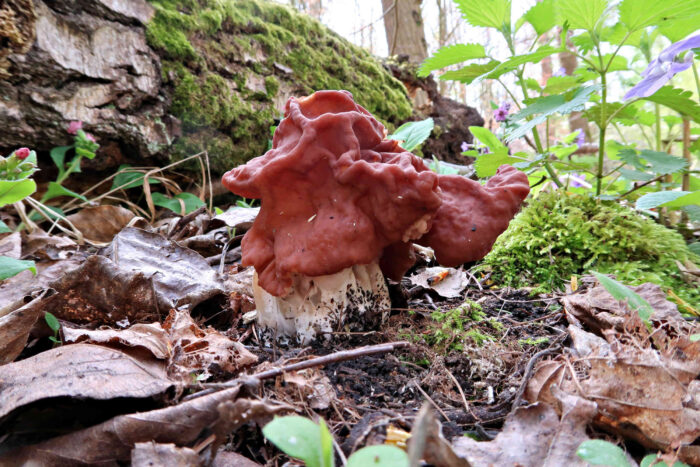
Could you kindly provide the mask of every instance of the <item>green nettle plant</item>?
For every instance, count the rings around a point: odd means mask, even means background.
[[[692,219],[700,219],[700,178],[688,171],[688,160],[667,153],[680,138],[684,121],[691,122],[691,134],[700,134],[700,107],[690,92],[668,84],[676,73],[692,68],[699,95],[700,84],[694,59],[700,45],[700,35],[687,36],[696,32],[700,16],[700,3],[696,0],[544,0],[537,3],[516,21],[511,20],[511,0],[455,1],[464,18],[470,25],[494,29],[502,36],[511,54],[504,60],[496,60],[482,45],[474,43],[451,45],[440,49],[422,64],[418,75],[426,76],[432,71],[451,67],[438,78],[470,84],[487,78],[502,84],[517,109],[510,114],[511,102],[505,102],[496,108],[493,119],[501,123],[495,134],[483,128],[469,128],[486,149],[465,150],[464,154],[476,157],[475,169],[480,177],[492,176],[500,164],[509,163],[527,172],[533,184],[548,179],[558,187],[580,193],[590,191],[600,199],[637,199],[637,209],[647,210],[658,207],[683,208]],[[556,116],[564,116],[582,110],[585,116],[597,129],[597,147],[589,145],[596,155],[575,154],[584,143],[585,136],[581,131],[556,140],[550,136],[550,125]],[[526,75],[526,67],[561,52],[577,56],[579,66],[570,75],[562,68],[542,85]],[[512,153],[506,144],[523,137],[533,151]],[[645,68],[640,77],[632,79],[633,87],[620,99],[616,99],[632,71]],[[643,146],[626,139],[622,125],[640,133]],[[502,80],[507,75],[513,75],[522,100]],[[668,42],[674,42],[655,57],[653,52]],[[685,148],[697,155],[700,143]]]
[[[294,458],[300,459],[309,467],[334,467],[333,438],[323,419],[320,419],[318,424],[305,417],[295,416],[275,417],[262,430],[264,436],[286,454]],[[352,454],[347,461],[347,467],[364,467],[368,466],[385,467],[408,467],[409,461],[407,454],[400,448],[388,445],[377,445],[363,448]]]

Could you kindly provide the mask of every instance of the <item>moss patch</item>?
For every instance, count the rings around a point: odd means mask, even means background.
[[[172,89],[171,113],[183,121],[183,138],[174,145],[174,159],[186,156],[189,149],[208,150],[216,174],[265,152],[270,127],[281,112],[277,109],[288,95],[306,95],[321,89],[348,89],[356,100],[390,128],[411,115],[411,106],[404,87],[366,51],[351,44],[315,20],[288,7],[263,0],[150,0],[157,13],[146,31],[149,44],[161,54],[163,79]]]
[[[681,235],[627,208],[614,203],[598,202],[590,196],[567,195],[557,192],[539,195],[512,221],[508,229],[497,241],[483,264],[494,272],[492,278],[498,284],[518,287],[535,286],[547,292],[560,287],[573,276],[593,270],[616,275],[619,281],[631,285],[652,282],[673,290],[687,303],[700,303],[700,291],[683,281],[675,261],[689,260],[698,263],[700,258],[689,250]]]

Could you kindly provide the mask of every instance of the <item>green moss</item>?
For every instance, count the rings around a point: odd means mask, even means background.
[[[150,0],[157,12],[147,29],[147,38],[150,45],[161,54],[164,81],[172,88],[171,113],[183,121],[183,140],[176,144],[174,158],[180,158],[185,148],[205,146],[214,165],[227,168],[261,154],[265,150],[269,128],[279,113],[273,99],[282,89],[301,89],[305,95],[321,89],[346,89],[352,92],[357,102],[371,112],[391,130],[395,124],[411,116],[411,105],[403,85],[395,79],[366,51],[349,43],[313,19],[283,5],[263,0]],[[251,71],[264,77],[265,93],[246,88],[246,77]],[[215,136],[209,144],[203,135]],[[227,137],[231,144],[220,144]]]
[[[479,304],[471,301],[467,301],[458,307],[445,311],[438,311],[431,313],[430,318],[435,323],[428,326],[429,331],[424,337],[427,344],[444,352],[448,352],[452,350],[462,351],[467,340],[480,347],[488,341],[495,341],[494,337],[488,333],[486,326],[478,327],[481,322],[489,327],[489,332],[501,333],[503,326],[495,320],[487,320],[482,308]]]
[[[652,282],[673,290],[684,300],[691,304],[700,304],[700,291],[684,283],[675,261],[690,260],[697,263],[700,259],[688,249],[681,235],[617,203],[598,202],[590,196],[567,195],[559,192],[538,195],[513,221],[505,233],[499,237],[491,252],[484,260],[483,267],[493,270],[492,279],[498,284],[518,287],[533,286],[549,291],[559,288],[573,276],[593,270],[615,274],[619,281],[631,285]]]

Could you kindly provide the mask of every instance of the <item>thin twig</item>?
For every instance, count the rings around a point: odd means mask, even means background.
[[[224,389],[238,386],[244,383],[254,383],[259,381],[276,377],[286,372],[297,371],[306,369],[354,359],[364,356],[392,352],[398,349],[404,348],[410,346],[409,342],[402,341],[373,345],[361,347],[354,349],[335,352],[327,355],[291,364],[250,375],[245,375],[230,381],[219,383],[198,383],[191,386],[196,387],[206,387],[207,389],[191,395],[184,399],[205,395],[220,389]]]
[[[516,395],[512,406],[511,413],[517,409],[522,401],[526,387],[534,372],[535,365],[539,359],[547,355],[555,353],[560,350],[559,346],[555,347],[551,347],[536,353],[529,360],[520,386]]]
[[[445,413],[437,404],[420,386],[417,381],[414,380],[413,383],[414,383],[414,387],[419,390],[424,397],[437,409],[447,422],[451,420],[449,418]]]
[[[465,407],[466,411],[470,413],[476,420],[481,421],[473,412],[466,398],[462,388],[455,376],[446,368],[444,368],[448,375],[452,380],[456,386],[460,394]]]
[[[191,222],[198,216],[206,211],[207,207],[204,205],[198,208],[190,213],[180,218],[173,228],[168,236],[168,238],[176,241],[180,239],[184,233],[184,227]]]

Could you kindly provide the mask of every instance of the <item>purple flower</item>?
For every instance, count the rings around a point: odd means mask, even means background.
[[[67,130],[68,133],[72,135],[76,135],[78,131],[78,130],[82,129],[83,123],[82,121],[71,121]]]
[[[508,113],[510,109],[511,105],[509,102],[503,102],[494,112],[494,119],[499,122],[504,122],[507,118]]]
[[[571,187],[575,188],[578,187],[583,187],[587,185],[585,181],[585,177],[584,177],[577,173],[572,173],[569,175],[569,179],[571,183]]]
[[[576,137],[574,141],[578,148],[581,148],[585,143],[585,135],[582,129],[578,129],[578,134]]]
[[[552,75],[554,77],[562,77],[567,75],[566,69],[564,67],[560,67],[559,69],[555,71]]]
[[[462,152],[468,151],[471,145],[469,144],[465,141],[463,141],[460,147]]]
[[[693,52],[681,53],[691,49],[700,47],[700,35],[696,35],[686,39],[675,43],[663,50],[649,65],[642,73],[643,79],[625,95],[625,99],[629,99],[635,97],[641,98],[651,96],[663,86],[676,74],[691,67],[693,60]]]

